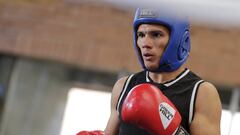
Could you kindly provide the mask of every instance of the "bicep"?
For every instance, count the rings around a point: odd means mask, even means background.
[[[194,135],[203,135],[201,134],[208,135],[220,135],[220,129],[221,111],[222,111],[220,99],[216,89],[212,84],[206,82],[201,85],[198,92],[195,105],[195,111],[193,120],[190,126],[191,134]]]
[[[124,77],[117,81],[113,88],[112,92],[111,101],[111,114],[106,127],[105,130],[105,134],[108,135],[117,135],[118,133],[119,125],[119,121],[118,114],[116,108],[118,100],[119,97],[122,89],[127,77]]]
[[[108,135],[117,135],[118,134],[119,122],[117,112],[116,110],[112,111],[111,110],[111,114],[110,117],[108,121],[108,123],[105,129],[105,134]]]
[[[190,129],[191,135],[220,135],[220,123],[215,120],[210,118],[207,116],[199,114],[198,115],[197,113],[195,118],[191,124],[191,125]]]

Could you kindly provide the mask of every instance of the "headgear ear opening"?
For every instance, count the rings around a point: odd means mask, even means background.
[[[188,57],[190,49],[190,44],[189,46],[190,42],[190,36],[189,31],[186,31],[182,37],[181,44],[180,42],[178,53],[178,58],[180,61],[186,59],[184,58]]]

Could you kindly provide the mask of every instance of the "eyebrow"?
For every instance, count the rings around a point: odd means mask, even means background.
[[[161,33],[165,33],[161,30],[151,30],[149,31],[137,31],[137,33],[145,33],[143,34],[150,33],[155,33],[157,32]]]

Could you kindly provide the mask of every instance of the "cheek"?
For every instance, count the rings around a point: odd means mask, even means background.
[[[159,45],[157,47],[160,51],[161,52],[162,52],[167,48],[168,42],[165,40],[161,40],[163,41],[159,41],[159,42],[155,44]]]
[[[136,47],[137,47],[137,48],[140,52],[140,54],[142,49],[141,45],[142,45],[140,41],[138,39]]]
[[[167,43],[160,43],[162,44],[157,44],[159,45],[155,48],[157,49],[155,50],[159,60],[160,60],[165,50],[167,45],[165,44]]]
[[[141,42],[138,38],[137,40],[136,44],[137,42],[137,47],[139,47],[140,49],[141,43]]]
[[[166,45],[164,44],[158,44],[157,48],[156,46],[156,51],[157,51],[160,56],[164,51],[166,47]]]

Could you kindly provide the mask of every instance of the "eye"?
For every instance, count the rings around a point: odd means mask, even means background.
[[[143,32],[137,32],[137,38],[143,38],[145,35]]]
[[[159,31],[153,31],[152,33],[151,31],[151,36],[154,38],[158,38],[164,36],[162,35],[164,34]]]

